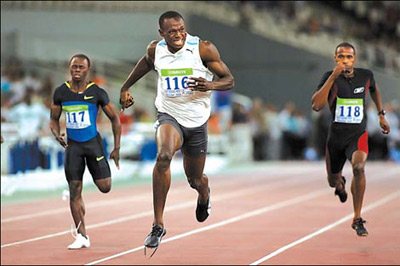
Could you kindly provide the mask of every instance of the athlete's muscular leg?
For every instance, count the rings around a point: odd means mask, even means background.
[[[327,176],[328,182],[330,187],[337,188],[335,189],[342,190],[344,187],[344,185],[342,177],[342,171],[341,171],[338,173],[332,173],[332,171],[330,165],[329,156],[327,153],[326,160],[326,164]]]
[[[78,233],[80,233],[84,236],[86,236],[85,223],[84,221],[85,211],[84,203],[82,197],[82,181],[78,180],[69,180],[70,201],[70,205],[71,213],[73,217],[76,228],[79,224]]]
[[[184,154],[183,158],[185,174],[189,183],[192,188],[196,189],[199,194],[198,199],[200,204],[204,205],[207,203],[208,195],[208,180],[207,176],[203,172],[205,163],[206,155],[196,158],[190,157]]]
[[[353,197],[354,219],[360,217],[363,200],[366,184],[365,171],[364,171],[367,158],[367,153],[361,150],[358,150],[353,153],[351,162],[354,176],[352,182],[351,186],[351,190]]]
[[[95,183],[99,190],[103,193],[108,193],[111,189],[111,177],[108,177],[106,178],[95,180]]]
[[[170,124],[161,124],[157,130],[156,137],[157,147],[158,151],[155,165],[153,171],[153,196],[154,216],[154,220],[153,224],[156,224],[162,227],[164,226],[163,219],[163,213],[165,205],[167,194],[170,187],[171,178],[170,167],[170,163],[172,159],[174,154],[182,145],[182,141],[178,131]]]

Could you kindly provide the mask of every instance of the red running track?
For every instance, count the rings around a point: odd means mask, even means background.
[[[43,200],[32,202],[3,205],[1,212],[1,264],[50,265],[58,264],[145,265],[162,264],[166,265],[223,264],[241,265],[246,264],[282,264],[369,265],[373,264],[390,265],[400,264],[400,230],[397,226],[400,220],[400,166],[390,162],[384,163],[368,162],[366,167],[367,187],[364,200],[363,217],[370,235],[365,238],[358,237],[350,226],[352,217],[352,197],[343,205],[333,193],[333,188],[328,188],[324,163],[284,162],[263,164],[253,168],[232,170],[227,173],[210,176],[212,209],[211,216],[203,223],[198,223],[195,218],[197,193],[183,180],[173,180],[168,196],[164,220],[167,233],[155,255],[151,259],[145,258],[143,250],[143,240],[150,230],[153,216],[150,184],[114,189],[108,195],[98,192],[84,193],[87,232],[91,239],[92,247],[74,251],[67,250],[67,245],[73,241],[69,231],[72,221],[67,200]],[[351,181],[351,170],[347,164],[343,174]]]

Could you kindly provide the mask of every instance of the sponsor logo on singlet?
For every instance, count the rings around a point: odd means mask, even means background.
[[[354,90],[354,94],[356,94],[364,92],[364,87],[358,87],[360,88],[355,88]]]

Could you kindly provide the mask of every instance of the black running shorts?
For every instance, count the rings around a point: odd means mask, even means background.
[[[353,153],[358,150],[362,150],[368,154],[368,135],[366,131],[359,133],[350,135],[343,132],[340,134],[329,132],[326,149],[326,160],[328,171],[333,174],[337,174],[341,172],[345,163],[347,158],[350,162],[351,161]]]
[[[179,133],[183,144],[182,145],[181,150],[184,155],[195,158],[200,157],[206,154],[207,150],[208,143],[207,122],[202,125],[198,127],[192,128],[188,128],[184,127],[177,122],[177,120],[170,115],[165,113],[158,112],[156,125],[158,129],[158,127],[163,124],[171,124]]]
[[[65,153],[65,172],[67,180],[80,180],[82,181],[85,168],[85,164],[87,164],[90,173],[91,173],[93,180],[101,179],[111,177],[111,173],[107,158],[105,156],[103,142],[101,137],[98,133],[97,136],[86,142],[77,142],[68,138],[68,146]]]

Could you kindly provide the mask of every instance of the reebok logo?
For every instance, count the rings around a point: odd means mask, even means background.
[[[355,88],[354,90],[354,94],[360,93],[364,92],[364,87],[358,87],[360,88]]]
[[[103,159],[105,157],[103,156],[99,157],[96,157],[96,160],[99,161]]]
[[[84,99],[84,100],[88,100],[94,98],[94,96],[86,96],[85,94]]]

